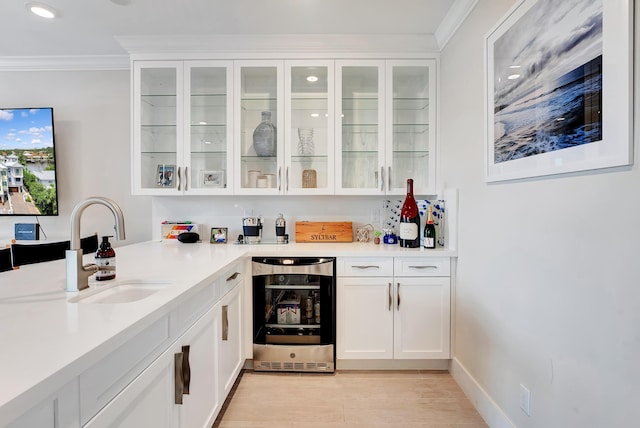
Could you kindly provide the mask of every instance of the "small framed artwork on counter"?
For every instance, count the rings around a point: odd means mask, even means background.
[[[215,227],[211,229],[211,234],[210,243],[215,244],[222,244],[227,242],[227,240],[228,228]]]
[[[158,164],[157,168],[156,179],[156,185],[159,187],[175,187],[174,175],[175,177],[175,165]]]

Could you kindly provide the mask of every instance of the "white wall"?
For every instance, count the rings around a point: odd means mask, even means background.
[[[40,217],[39,220],[49,240],[70,239],[69,217],[74,206],[86,197],[97,195],[112,198],[120,205],[125,215],[127,240],[123,242],[113,240],[113,246],[147,240],[151,238],[151,227],[148,221],[151,211],[150,198],[132,197],[130,190],[130,114],[129,71],[91,71],[13,72],[0,72],[1,107],[39,107],[49,106],[54,108],[58,187],[59,193],[59,217]],[[101,206],[90,206],[84,213],[81,224],[82,236],[96,232],[102,235],[113,235],[113,218],[109,210]],[[14,236],[14,222],[35,222],[35,217],[0,217],[0,244],[8,243]]]
[[[453,368],[456,377],[466,387],[492,427],[506,426],[529,427],[624,427],[637,425],[640,388],[640,230],[637,223],[640,206],[638,155],[634,166],[537,179],[489,184],[484,182],[483,157],[483,106],[484,100],[483,37],[516,1],[510,0],[481,0],[442,52],[441,125],[442,168],[446,186],[459,187],[459,253],[455,302],[456,306]],[[531,390],[531,416],[527,417],[519,408],[519,386],[521,382]]]

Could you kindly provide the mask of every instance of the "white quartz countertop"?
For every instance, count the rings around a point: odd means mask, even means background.
[[[397,245],[304,243],[249,245],[217,244],[202,243],[187,244],[171,241],[150,241],[116,248],[117,274],[115,281],[140,280],[154,280],[171,281],[170,285],[147,298],[136,302],[113,304],[82,304],[69,302],[77,293],[65,292],[66,265],[64,260],[24,266],[17,270],[0,273],[0,387],[0,426],[12,420],[51,394],[173,308],[198,285],[205,283],[232,262],[247,256],[276,256],[379,257],[401,256],[406,257],[453,257],[455,252],[448,250],[403,249]],[[85,256],[85,263],[92,262],[92,256]],[[99,287],[95,281],[90,281],[91,287]]]

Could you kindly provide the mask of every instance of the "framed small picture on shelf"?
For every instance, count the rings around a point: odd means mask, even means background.
[[[225,187],[225,171],[218,171],[206,170],[201,172],[201,183],[203,187],[221,188]]]
[[[159,187],[174,187],[175,183],[174,179],[175,169],[175,165],[158,164],[157,168],[156,179],[156,185]]]
[[[213,227],[211,231],[210,243],[215,244],[219,244],[226,243],[227,241],[228,228]]]

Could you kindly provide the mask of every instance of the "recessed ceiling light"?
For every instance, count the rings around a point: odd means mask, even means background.
[[[48,19],[52,19],[56,17],[57,13],[52,7],[42,3],[26,3],[25,6],[29,11],[41,17]]]
[[[310,116],[313,117],[319,117],[319,113],[311,113]]]
[[[318,81],[318,77],[316,76],[311,75],[307,77],[306,80],[310,82],[314,82]]]

